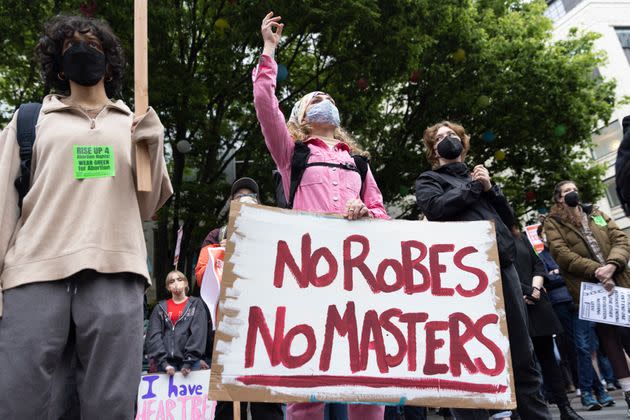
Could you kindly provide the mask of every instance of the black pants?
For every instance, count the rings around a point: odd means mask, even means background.
[[[74,407],[72,400],[58,401],[77,388],[81,418],[99,420],[126,420],[134,418],[134,407],[142,366],[143,304],[144,282],[138,275],[128,273],[104,274],[85,269],[64,280],[27,284],[4,291],[4,313],[0,321],[0,420],[41,419],[63,414],[56,411]]]
[[[571,373],[571,379],[576,388],[579,386],[579,381],[577,363],[577,356],[575,348],[573,321],[573,315],[576,310],[572,301],[553,304],[553,309],[561,323],[564,330],[564,332],[556,337],[556,338],[561,359],[561,365]]]
[[[384,420],[427,420],[427,410],[425,407],[411,406],[387,406],[385,409]]]
[[[282,420],[283,418],[282,404],[278,403],[257,403],[253,402],[248,404],[250,404],[250,408],[252,420]],[[215,415],[215,420],[234,420],[233,407],[233,402],[229,401],[219,401],[217,403]],[[247,402],[241,402],[241,420],[247,420]]]
[[[518,412],[523,420],[545,419],[550,420],[551,416],[541,393],[541,375],[536,366],[533,347],[528,331],[527,322],[527,315],[519,278],[514,266],[510,265],[509,267],[501,269],[502,283],[506,316],[508,327],[509,340],[515,384]],[[467,419],[489,417],[487,410],[481,409],[452,409],[454,416],[458,418]]]
[[[556,360],[553,348],[553,336],[541,336],[539,337],[532,337],[532,341],[536,356],[540,364],[544,381],[551,391],[555,403],[559,406],[565,406],[570,404],[566,395],[566,386],[560,366]]]
[[[624,351],[630,355],[630,335],[627,328],[613,325],[598,323],[596,327],[597,334],[601,345],[610,362],[615,376],[619,379],[630,377],[630,370],[627,363]]]

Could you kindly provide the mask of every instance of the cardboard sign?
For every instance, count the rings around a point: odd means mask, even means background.
[[[581,282],[579,318],[584,320],[621,326],[626,327],[630,327],[630,289],[616,286],[612,294],[608,293],[601,284],[595,283]]]
[[[201,252],[208,252],[208,263],[204,272],[200,294],[201,297],[208,307],[211,317],[213,329],[216,329],[216,311],[219,297],[220,285],[223,273],[225,247],[220,247],[206,246]]]
[[[232,203],[228,243],[219,306],[219,323],[215,337],[210,392],[211,398],[219,400],[294,402],[336,401],[454,407],[515,408],[515,398],[494,225],[488,221],[451,223],[369,220],[349,221],[339,217]]]
[[[110,177],[115,175],[115,158],[112,146],[89,146],[73,145],[73,161],[74,175],[76,179],[94,178],[105,177]]]
[[[138,391],[136,420],[155,420],[160,419],[183,420],[213,420],[217,402],[208,400],[208,386],[210,375],[210,370],[192,371],[186,378],[178,371],[173,377],[163,373],[159,374],[149,374],[142,376]]]
[[[530,225],[525,227],[525,231],[528,238],[532,246],[537,254],[541,252],[544,248],[544,244],[538,235],[537,230],[540,224],[536,224],[534,225]]]

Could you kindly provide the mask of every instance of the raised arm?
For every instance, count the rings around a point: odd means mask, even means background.
[[[261,27],[261,31],[264,41],[264,49],[258,65],[253,71],[254,103],[257,115],[267,147],[283,178],[284,187],[287,192],[291,176],[289,176],[291,161],[295,145],[287,129],[285,118],[279,107],[278,101],[275,95],[277,69],[277,65],[273,57],[282,33],[283,24],[279,23],[280,17],[274,17],[271,11],[263,20]],[[276,33],[272,29],[276,27]]]

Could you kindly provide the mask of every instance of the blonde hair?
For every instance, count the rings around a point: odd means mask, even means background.
[[[189,291],[189,282],[185,274],[177,270],[172,270],[167,274],[165,284],[167,291],[169,291],[168,288],[169,285],[175,281],[171,278],[173,275],[177,275],[178,277],[182,277],[186,283],[186,295]]]
[[[351,154],[354,154],[369,157],[369,152],[363,150],[352,136],[347,131],[340,127],[336,127],[334,134],[334,138],[339,141],[345,144],[350,148]],[[289,121],[287,124],[288,131],[292,138],[297,142],[302,142],[306,140],[310,137],[311,130],[311,126],[305,122],[299,124],[293,121]]]
[[[461,156],[464,159],[470,147],[470,136],[465,131],[463,126],[453,122],[445,120],[426,128],[423,134],[423,141],[426,149],[425,154],[433,169],[439,168],[439,162],[438,157],[434,149],[438,139],[436,138],[438,130],[442,127],[447,127],[454,131],[460,138],[462,142],[463,148]]]

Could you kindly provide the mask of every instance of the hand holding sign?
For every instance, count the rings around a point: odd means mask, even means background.
[[[612,264],[609,263],[605,265],[600,267],[595,271],[595,275],[598,280],[603,283],[610,279],[612,279],[612,277],[616,270],[616,266]]]

